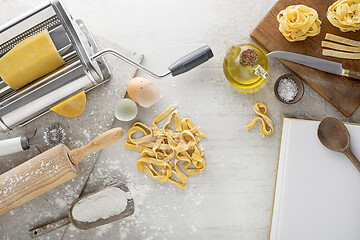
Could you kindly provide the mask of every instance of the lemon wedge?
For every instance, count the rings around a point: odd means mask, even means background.
[[[83,112],[85,108],[86,102],[86,96],[84,92],[80,92],[80,93],[51,108],[51,110],[63,116],[73,118],[80,116]]]

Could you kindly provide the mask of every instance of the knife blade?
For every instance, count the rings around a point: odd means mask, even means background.
[[[267,54],[267,57],[271,57],[289,61],[292,62],[307,66],[315,69],[334,74],[353,78],[358,79],[360,80],[360,72],[344,69],[341,63],[331,61],[305,55],[284,51],[275,51]]]

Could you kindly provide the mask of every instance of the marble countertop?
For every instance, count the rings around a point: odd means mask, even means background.
[[[98,228],[86,231],[80,231],[71,226],[56,235],[63,239],[135,239],[231,239],[256,240],[267,239],[270,221],[282,119],[283,115],[320,119],[326,116],[334,116],[347,122],[359,122],[360,114],[358,110],[350,119],[345,117],[319,95],[305,84],[305,92],[301,101],[293,105],[286,105],[277,100],[273,91],[273,85],[278,76],[291,72],[275,60],[270,59],[270,76],[264,88],[255,93],[248,94],[240,93],[226,79],[222,70],[222,62],[227,49],[226,43],[230,44],[252,42],[249,35],[256,25],[277,0],[188,0],[178,1],[156,0],[113,0],[97,1],[63,0],[74,17],[83,19],[90,29],[94,33],[144,55],[143,64],[154,71],[161,73],[171,64],[180,57],[203,45],[208,44],[214,52],[214,58],[192,71],[177,77],[155,80],[162,93],[162,101],[149,108],[139,108],[139,113],[135,120],[127,123],[115,121],[113,126],[121,126],[127,131],[136,120],[149,124],[154,117],[172,103],[178,103],[181,116],[191,118],[209,137],[201,142],[201,147],[205,149],[207,168],[201,175],[191,176],[184,191],[168,183],[158,183],[136,170],[136,161],[139,157],[139,153],[130,151],[124,148],[125,138],[102,152],[84,191],[91,191],[115,179],[119,179],[127,184],[133,192],[136,205],[136,212],[132,217]],[[275,127],[274,135],[263,138],[258,130],[259,124],[252,131],[247,131],[244,126],[250,123],[255,116],[252,108],[256,102],[262,102],[266,104]],[[11,1],[0,0],[2,9],[13,6]],[[25,4],[35,6],[43,0],[28,0]],[[147,76],[139,72],[138,76]]]

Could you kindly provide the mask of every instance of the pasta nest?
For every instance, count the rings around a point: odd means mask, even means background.
[[[304,40],[310,36],[315,36],[319,34],[321,28],[320,26],[322,22],[319,20],[317,11],[311,8],[304,5],[292,5],[279,12],[277,19],[279,23],[279,30],[286,39],[291,42]]]
[[[360,0],[339,0],[333,4],[328,8],[327,15],[328,20],[330,21],[332,25],[339,28],[342,32],[354,31],[354,32],[360,29]]]

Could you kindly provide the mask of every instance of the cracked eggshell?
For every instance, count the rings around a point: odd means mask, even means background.
[[[159,101],[160,97],[160,93],[159,89],[151,80],[141,77],[136,77],[132,79],[131,79],[127,85],[127,91],[129,95],[130,98],[135,102],[144,107],[149,107]]]
[[[138,109],[136,103],[130,99],[125,98],[118,101],[115,107],[115,116],[118,120],[125,121],[129,121],[133,120],[136,116],[138,112]]]
[[[148,84],[152,84],[153,82],[148,79],[141,77],[135,77],[128,82],[127,87],[127,91],[129,95],[129,96],[134,102],[138,103],[138,94],[141,89]]]
[[[138,103],[143,107],[149,107],[156,103],[160,100],[160,91],[158,87],[154,84],[147,84],[141,89],[140,90],[137,97]]]

